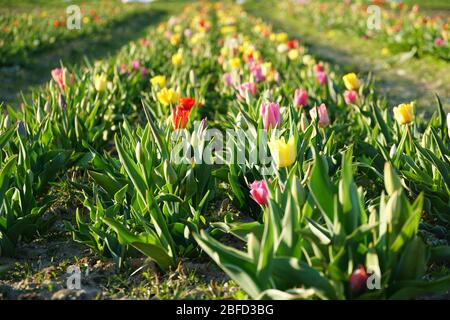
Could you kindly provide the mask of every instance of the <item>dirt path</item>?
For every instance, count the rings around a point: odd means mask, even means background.
[[[301,39],[304,45],[309,48],[310,52],[320,59],[332,63],[343,72],[355,71],[365,74],[372,72],[375,78],[378,92],[387,97],[390,105],[394,106],[399,103],[417,100],[419,109],[429,112],[434,111],[436,107],[434,95],[436,92],[440,96],[445,108],[450,112],[450,63],[429,56],[421,59],[409,58],[407,54],[385,57],[381,56],[383,45],[374,40],[366,40],[349,36],[341,31],[329,31],[319,30],[301,19],[286,16],[283,12],[277,11],[261,5],[247,7],[250,13],[261,16],[265,21],[272,22],[275,28],[286,30],[290,35]]]

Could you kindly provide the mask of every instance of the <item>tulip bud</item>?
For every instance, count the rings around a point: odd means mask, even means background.
[[[168,159],[167,158],[164,162],[164,168],[163,166],[164,171],[164,175],[167,182],[169,182],[169,184],[176,184],[178,180],[177,174],[171,165]]]
[[[17,124],[17,130],[20,136],[26,136],[26,129],[24,124],[20,119]]]
[[[9,127],[11,124],[9,115],[6,115],[3,121],[3,128],[9,128]]]
[[[45,115],[40,105],[37,107],[36,114],[36,119],[39,124],[43,121]]]
[[[394,146],[393,144],[390,150],[390,153],[389,154],[391,159],[394,158],[397,152],[397,147],[394,143]]]
[[[448,113],[447,116],[447,121],[448,133],[450,139],[450,113]]]
[[[63,94],[59,94],[58,99],[58,103],[62,111],[65,112],[67,108],[67,104],[65,98]]]
[[[364,266],[360,265],[352,274],[349,279],[349,283],[351,291],[353,295],[357,295],[363,292],[367,286],[367,282],[368,276],[364,267]]]
[[[138,141],[135,148],[135,156],[138,162],[138,163],[143,164],[144,162],[144,156],[142,148],[141,143]]]
[[[194,70],[191,69],[189,73],[189,77],[190,83],[192,86],[195,86],[196,82],[196,78]]]
[[[300,121],[300,130],[303,132],[305,132],[309,125],[309,123],[307,118],[306,113],[302,112],[301,114]]]
[[[51,109],[50,105],[51,104],[47,101],[44,106],[44,111],[45,113],[49,113]]]

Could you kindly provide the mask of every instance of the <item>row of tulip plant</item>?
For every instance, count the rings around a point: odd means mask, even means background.
[[[328,31],[339,30],[347,33],[351,36],[355,36],[365,39],[375,39],[386,45],[379,54],[386,57],[401,52],[410,52],[416,56],[431,55],[439,59],[450,60],[450,39],[449,20],[444,16],[429,16],[421,12],[418,4],[410,6],[404,3],[396,1],[329,1],[325,0],[317,1],[290,0],[288,1],[276,1],[276,5],[280,5],[285,12],[291,12],[298,19],[308,19],[318,30]]]
[[[203,2],[185,7],[181,14],[151,30],[146,38],[130,43],[116,56],[81,69],[61,67],[54,70],[49,84],[35,92],[31,101],[25,101],[20,112],[7,107],[0,120],[0,190],[0,244],[2,255],[12,254],[21,238],[30,239],[50,227],[61,184],[69,184],[77,198],[75,220],[65,222],[74,239],[121,266],[130,258],[145,255],[155,262],[163,272],[175,267],[182,260],[208,256],[252,298],[297,299],[408,298],[446,291],[450,286],[450,276],[429,280],[428,267],[449,259],[448,230],[450,199],[450,119],[437,98],[437,111],[428,122],[416,116],[414,102],[394,107],[377,95],[370,78],[362,79],[355,74],[337,75],[332,68],[311,56],[299,41],[246,14],[241,7],[229,4]],[[426,222],[440,242],[432,243],[421,234]],[[242,251],[227,243],[229,235],[236,237]],[[177,159],[187,144],[193,157]],[[250,156],[261,149],[272,161]]]
[[[80,36],[91,36],[98,32],[103,31],[137,13],[138,6],[132,4],[124,5],[117,1],[103,1],[80,3],[72,10],[69,5],[63,6],[59,5],[55,7],[48,6],[29,10],[24,10],[16,8],[10,9],[4,8],[0,14],[0,65],[11,65],[26,62],[33,53],[61,45],[62,41],[69,41]]]

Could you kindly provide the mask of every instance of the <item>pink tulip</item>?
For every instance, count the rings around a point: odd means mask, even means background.
[[[189,38],[189,36],[190,38],[192,34],[192,30],[188,28],[184,30],[184,36]]]
[[[330,122],[328,114],[326,105],[322,103],[319,107],[315,107],[310,110],[310,115],[313,120],[316,120],[317,118],[317,113],[318,115],[318,123],[320,127],[324,127],[328,125],[329,125]]]
[[[252,65],[250,68],[252,74],[255,79],[256,82],[261,82],[265,81],[265,77],[262,71],[262,69],[260,64],[252,64]]]
[[[151,43],[150,44],[150,40],[143,38],[142,37],[141,41],[140,41],[142,46],[145,47],[149,47]]]
[[[281,120],[280,107],[277,103],[271,102],[263,102],[261,106],[261,114],[263,121],[264,127],[267,131],[271,126],[272,129],[277,127],[281,124]]]
[[[296,89],[294,95],[294,104],[298,107],[304,107],[307,105],[308,95],[308,91],[306,90],[300,89]]]
[[[225,73],[222,78],[225,85],[225,86],[229,87],[233,85],[234,79],[233,75],[230,73]]]
[[[344,99],[347,104],[354,104],[358,98],[358,93],[356,91],[350,90],[346,90],[344,93]]]
[[[140,68],[140,61],[138,60],[134,60],[132,63],[132,68],[136,70]]]
[[[258,204],[262,205],[266,205],[268,200],[268,189],[265,181],[263,180],[257,181],[256,179],[250,186],[250,193],[252,197]]]
[[[316,74],[316,78],[320,85],[322,85],[326,84],[327,80],[327,74],[324,72],[317,72]]]
[[[256,83],[252,82],[247,82],[237,87],[238,93],[238,99],[243,100],[245,100],[247,96],[247,95],[254,96],[256,95],[257,87],[256,88]]]
[[[172,37],[173,33],[169,31],[167,31],[164,33],[164,37],[168,39],[170,39]]]
[[[435,40],[435,44],[438,46],[443,46],[445,44],[445,40],[444,39],[439,37],[440,38],[436,38]]]
[[[58,85],[61,91],[64,92],[65,90],[65,81],[64,76],[65,71],[61,68],[56,68],[51,71],[51,75],[53,79]]]
[[[123,74],[128,72],[128,68],[126,64],[121,64],[120,67],[120,73]]]
[[[279,83],[281,80],[281,76],[279,72],[278,71],[274,71],[274,78],[275,82]]]

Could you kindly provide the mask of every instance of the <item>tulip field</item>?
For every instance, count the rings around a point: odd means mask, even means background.
[[[0,68],[23,65],[79,36],[89,38],[142,11],[160,10],[165,16],[142,29],[141,34],[108,55],[97,59],[55,60],[41,83],[21,94],[19,104],[0,97],[0,299],[310,299],[317,300],[376,299],[449,299],[450,291],[450,96],[443,78],[426,107],[400,94],[394,100],[380,92],[373,72],[361,72],[320,58],[295,30],[271,23],[269,14],[258,17],[259,1],[216,1],[155,1],[148,5],[105,1],[73,2],[81,7],[82,25],[77,34],[67,29],[66,5],[21,6],[7,11],[0,0]],[[390,59],[406,52],[414,65],[431,58],[445,74],[450,74],[450,33],[447,14],[430,17],[418,5],[427,1],[336,1],[274,1],[272,10],[311,26],[382,44],[381,59]],[[368,32],[366,21],[372,18],[369,5],[381,7],[382,30]]]

